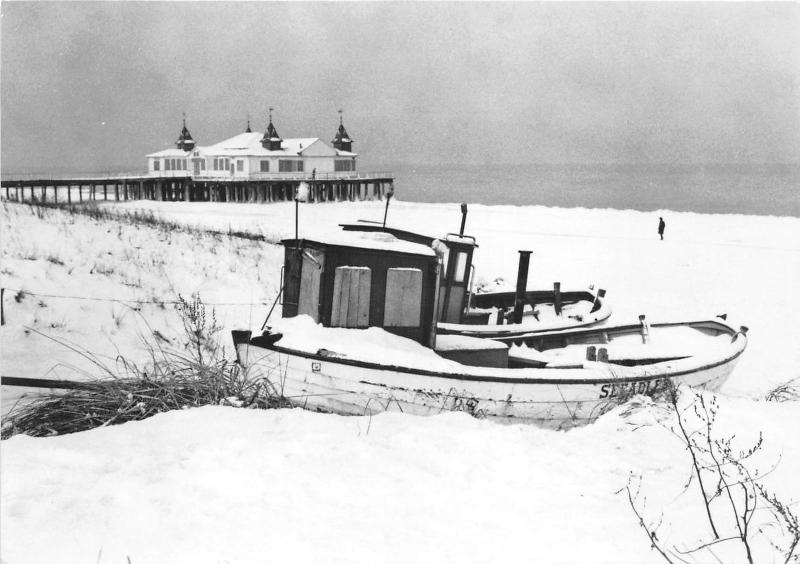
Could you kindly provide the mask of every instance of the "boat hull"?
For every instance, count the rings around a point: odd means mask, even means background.
[[[269,382],[273,393],[302,408],[348,415],[370,415],[391,411],[417,415],[433,415],[448,411],[463,411],[477,417],[508,423],[533,423],[547,428],[564,429],[592,422],[604,413],[636,394],[654,395],[666,389],[669,382],[715,391],[719,390],[729,376],[746,344],[746,336],[736,333],[729,349],[714,358],[687,358],[643,366],[620,366],[597,362],[585,362],[580,367],[564,368],[471,369],[462,374],[437,372],[363,362],[328,355],[281,349],[274,345],[261,346],[247,342],[237,343],[237,355],[249,378],[262,378]]]

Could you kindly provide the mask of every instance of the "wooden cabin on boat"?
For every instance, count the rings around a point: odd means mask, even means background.
[[[390,333],[409,338],[436,350],[441,356],[467,364],[502,367],[508,364],[508,346],[490,340],[467,337],[445,336],[437,341],[435,317],[441,316],[446,310],[438,305],[442,300],[460,301],[466,296],[457,290],[466,290],[471,252],[464,258],[449,258],[446,268],[442,256],[429,245],[401,239],[389,232],[343,232],[337,237],[328,238],[324,241],[312,239],[289,239],[282,241],[285,248],[285,261],[282,275],[283,317],[292,317],[305,314],[324,326],[360,329],[379,326]],[[453,276],[456,285],[449,290],[443,286],[441,272],[453,272],[454,264],[463,270],[462,275]]]
[[[399,240],[390,234],[362,234],[348,237],[344,233],[341,238],[323,241],[308,239],[290,239],[282,241],[285,247],[285,259],[283,277],[283,317],[305,314],[327,327],[362,328],[377,326],[392,333],[413,339],[425,345],[432,346],[434,335],[432,320],[438,271],[438,257],[431,247]]]

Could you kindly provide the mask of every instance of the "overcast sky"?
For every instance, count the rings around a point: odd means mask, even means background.
[[[343,109],[345,124],[367,169],[395,162],[453,163],[569,163],[800,162],[800,4],[794,3],[196,3],[2,3],[2,166],[4,172],[131,170],[144,168],[144,154],[175,145],[185,111],[190,132],[199,144],[210,144],[243,131],[248,113],[254,130],[264,130],[268,106],[274,106],[274,122],[282,137],[319,137],[330,142],[338,125],[337,109]]]

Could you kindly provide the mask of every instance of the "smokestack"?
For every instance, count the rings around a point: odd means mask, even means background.
[[[462,218],[459,235],[463,236],[464,232],[466,219],[467,215],[467,204],[462,202],[461,207]]]
[[[525,301],[525,295],[527,284],[529,266],[531,251],[520,250],[519,264],[518,271],[514,305],[513,323],[521,323]]]

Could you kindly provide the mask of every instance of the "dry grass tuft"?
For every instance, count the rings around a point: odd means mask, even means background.
[[[151,329],[149,338],[142,338],[150,358],[142,367],[119,356],[114,367],[109,367],[93,354],[65,341],[57,341],[87,358],[103,373],[103,378],[80,384],[78,388],[63,393],[50,395],[13,409],[4,420],[0,434],[3,440],[19,433],[39,437],[66,434],[143,419],[162,412],[208,405],[225,405],[244,408],[267,408],[290,407],[265,377],[254,379],[236,363],[225,359],[217,337],[221,329],[216,323],[213,309],[208,313],[198,295],[186,299],[180,297],[176,308],[186,331],[186,340],[181,348],[164,349],[156,331]],[[31,329],[47,338],[55,339]]]

